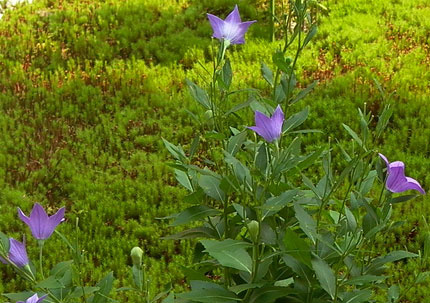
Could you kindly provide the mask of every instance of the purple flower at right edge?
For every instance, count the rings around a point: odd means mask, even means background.
[[[35,238],[39,240],[44,240],[50,237],[54,231],[57,225],[61,223],[64,219],[65,208],[64,207],[58,210],[57,213],[49,217],[43,208],[39,203],[35,203],[29,217],[24,214],[20,208],[18,208],[18,213],[21,220],[30,227],[32,233]]]
[[[258,111],[255,112],[255,126],[249,127],[248,128],[254,131],[262,137],[269,143],[280,138],[282,132],[282,128],[284,120],[284,114],[280,106],[278,105],[271,118]]]
[[[34,294],[34,295],[28,298],[25,302],[23,301],[19,301],[16,303],[39,303],[43,301],[47,296],[48,295],[45,295],[39,298],[37,294]]]
[[[383,154],[379,153],[379,155],[386,164],[387,168],[387,173],[386,188],[390,191],[394,193],[398,193],[403,192],[407,190],[416,190],[423,194],[425,194],[424,190],[419,183],[419,182],[412,178],[406,177],[404,172],[405,168],[404,163],[400,161],[390,162],[388,160]]]
[[[229,14],[225,20],[223,20],[216,16],[211,14],[206,14],[209,20],[213,30],[213,37],[218,39],[222,41],[223,40],[229,41],[230,44],[244,44],[245,42],[244,37],[250,25],[257,21],[252,21],[242,22],[239,13],[237,5],[236,5],[233,11]]]

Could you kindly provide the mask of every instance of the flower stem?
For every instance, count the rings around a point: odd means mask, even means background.
[[[40,272],[43,280],[44,279],[45,279],[43,271],[43,252],[44,240],[40,240],[38,241],[39,247],[39,262]]]

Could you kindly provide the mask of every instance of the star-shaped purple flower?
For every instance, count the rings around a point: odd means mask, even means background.
[[[284,119],[284,115],[282,110],[280,106],[278,105],[274,113],[273,113],[272,117],[268,117],[262,113],[258,111],[255,112],[255,126],[249,127],[248,128],[254,131],[261,136],[268,142],[272,142],[280,137],[282,132],[282,127]]]
[[[19,301],[16,303],[39,303],[43,301],[47,296],[48,295],[45,295],[39,298],[37,294],[34,294],[34,295],[28,298],[25,302],[23,301]]]
[[[224,40],[229,41],[230,44],[241,44],[245,43],[244,37],[250,25],[256,22],[255,20],[253,21],[242,22],[240,17],[239,12],[237,5],[236,5],[233,11],[229,14],[225,20],[223,20],[216,16],[211,14],[207,14],[209,20],[211,24],[213,31],[213,37],[220,40]]]
[[[49,217],[43,208],[39,203],[35,203],[29,217],[27,217],[18,207],[18,213],[21,220],[30,227],[32,233],[35,238],[39,240],[44,240],[50,237],[54,231],[57,225],[61,223],[64,219],[65,209],[64,207],[58,210],[57,213]]]
[[[424,190],[419,183],[419,182],[412,178],[406,177],[404,172],[405,168],[404,163],[400,161],[390,162],[388,160],[383,154],[379,153],[379,155],[384,162],[386,163],[388,176],[386,182],[386,188],[390,191],[394,193],[399,193],[408,190],[416,190],[423,194],[425,194]]]
[[[18,241],[12,238],[9,238],[9,248],[8,257],[9,261],[19,267],[23,267],[29,264],[29,262],[26,250],[25,244]],[[8,261],[0,257],[0,261],[5,264],[8,264]]]

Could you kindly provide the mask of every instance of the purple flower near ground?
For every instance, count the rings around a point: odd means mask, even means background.
[[[384,162],[386,163],[388,176],[386,182],[386,188],[390,191],[394,193],[399,193],[408,190],[416,190],[423,194],[425,194],[424,190],[419,183],[419,182],[412,178],[406,177],[404,172],[405,168],[404,163],[400,161],[390,162],[388,160],[383,154],[379,153],[379,155]]]
[[[275,111],[272,116],[273,117],[268,117],[262,113],[258,111],[255,112],[255,126],[249,127],[248,128],[254,131],[261,136],[268,142],[272,142],[280,137],[282,132],[282,127],[284,119],[284,115],[282,110],[280,106],[278,105]]]
[[[47,296],[48,295],[45,295],[39,298],[37,294],[34,294],[34,295],[28,298],[25,302],[23,301],[19,301],[16,303],[39,303],[43,301]]]
[[[8,259],[12,262],[19,267],[23,267],[30,263],[29,262],[26,250],[25,244],[18,241],[10,237],[9,242],[10,246],[9,248]],[[0,257],[0,261],[3,263],[7,264],[8,262],[4,259]]]
[[[43,208],[39,203],[35,203],[29,217],[27,217],[18,207],[18,213],[21,220],[30,227],[32,233],[35,238],[39,240],[44,240],[50,237],[54,231],[57,225],[61,223],[64,219],[65,209],[64,207],[58,210],[57,213],[49,217]]]
[[[244,37],[250,25],[256,22],[255,20],[253,21],[242,22],[240,17],[239,12],[237,5],[236,5],[233,11],[229,14],[225,20],[223,20],[216,16],[211,14],[207,14],[209,20],[211,24],[213,31],[213,37],[220,40],[224,40],[229,41],[230,44],[241,44],[245,43]]]

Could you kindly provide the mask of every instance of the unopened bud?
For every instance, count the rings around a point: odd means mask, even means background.
[[[257,221],[253,220],[252,221],[247,224],[247,225],[251,239],[254,243],[256,243],[258,242],[259,230],[259,224]]]
[[[134,266],[140,267],[142,263],[143,251],[140,247],[133,247],[131,251],[131,255],[132,261]]]

